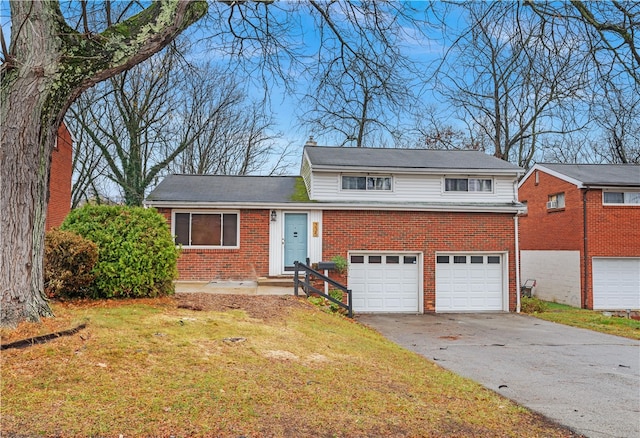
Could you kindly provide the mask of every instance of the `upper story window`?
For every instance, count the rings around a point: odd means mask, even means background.
[[[640,205],[640,191],[621,192],[607,191],[603,191],[603,204],[630,205]]]
[[[559,194],[549,195],[548,197],[548,201],[546,205],[547,209],[557,209],[564,208],[565,206],[565,197],[564,193],[557,193]]]
[[[228,247],[238,247],[239,224],[238,213],[208,213],[176,212],[174,215],[174,231],[176,244],[181,244],[185,246]]]
[[[392,190],[392,176],[342,176],[342,190],[361,190],[388,191]]]
[[[492,179],[470,178],[445,178],[445,192],[492,192]]]

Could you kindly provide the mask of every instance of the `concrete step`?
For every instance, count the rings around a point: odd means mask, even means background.
[[[294,284],[292,278],[288,278],[288,282],[283,279],[276,279],[280,281],[268,281],[260,283],[255,281],[214,281],[208,282],[186,281],[179,281],[175,282],[175,289],[176,293],[200,293],[223,294],[248,295],[294,295]]]
[[[258,278],[257,283],[259,287],[265,286],[268,287],[289,287],[293,288],[294,282],[293,276],[279,276],[277,277],[262,277]]]

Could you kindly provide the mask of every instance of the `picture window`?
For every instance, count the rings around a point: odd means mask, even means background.
[[[174,214],[174,223],[175,243],[187,246],[238,247],[238,213],[201,213],[183,212]]]

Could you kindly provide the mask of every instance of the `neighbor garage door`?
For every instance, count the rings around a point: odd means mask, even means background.
[[[351,253],[349,262],[348,285],[352,292],[354,312],[419,312],[419,254],[363,254]]]
[[[503,286],[503,265],[502,256],[498,254],[436,254],[436,312],[496,311],[503,310],[504,293]]]
[[[630,309],[640,309],[640,258],[593,258],[592,264],[593,270],[593,309],[621,310]]]

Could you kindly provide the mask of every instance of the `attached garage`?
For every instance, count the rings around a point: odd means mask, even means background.
[[[615,310],[640,309],[640,258],[592,258],[593,280],[593,308],[603,310]]]
[[[506,311],[505,302],[506,288],[504,280],[504,257],[500,254],[438,254],[436,256],[436,312]]]
[[[350,253],[349,260],[348,285],[352,292],[353,306],[354,312],[372,313],[376,312],[393,313],[420,313],[420,254],[393,253]]]

